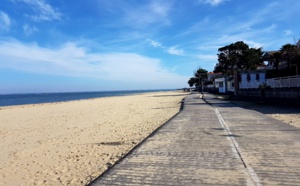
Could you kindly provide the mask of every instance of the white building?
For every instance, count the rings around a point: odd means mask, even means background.
[[[226,93],[225,78],[219,78],[215,79],[215,86],[219,91],[217,92],[222,93]]]
[[[231,77],[227,79],[227,92],[234,92],[235,90],[235,84],[234,79],[235,78]]]
[[[248,72],[241,73],[241,78],[239,84],[239,89],[260,88],[258,87],[266,83],[265,72],[258,72],[252,71],[254,72]]]
[[[219,73],[209,72],[208,75],[207,79],[209,80],[207,81],[214,81],[214,79],[223,77],[225,76],[221,73]]]

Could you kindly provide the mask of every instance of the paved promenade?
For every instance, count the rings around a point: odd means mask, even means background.
[[[203,100],[196,94],[191,94],[185,99],[183,110],[135,149],[121,161],[100,177],[94,181],[91,185],[231,185],[300,185],[300,129],[289,125],[264,115],[258,112],[241,108],[227,101],[220,100],[209,94],[205,94]]]

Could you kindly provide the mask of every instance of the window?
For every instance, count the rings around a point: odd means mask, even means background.
[[[250,81],[251,79],[250,74],[247,74],[247,81]]]

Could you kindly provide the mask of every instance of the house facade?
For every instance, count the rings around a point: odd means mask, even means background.
[[[220,93],[226,93],[226,89],[225,82],[226,84],[225,78],[216,78],[214,82],[215,87],[218,91]]]
[[[234,78],[232,77],[226,78],[228,77],[222,77],[224,78],[219,78],[215,79],[214,84],[215,88],[217,89],[219,93],[228,93],[232,92],[232,94],[235,90]]]
[[[265,77],[266,72],[264,71],[250,71],[248,72],[244,72],[240,73],[239,89],[249,89],[258,88],[266,83],[266,75]]]

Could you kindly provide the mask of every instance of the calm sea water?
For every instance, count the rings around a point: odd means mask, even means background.
[[[16,105],[33,104],[46,103],[59,102],[77,100],[96,98],[102,97],[123,96],[133,94],[152,92],[168,91],[170,90],[135,90],[133,91],[111,91],[89,92],[84,92],[62,93],[48,93],[26,94],[14,94],[0,95],[0,106],[9,106]]]

